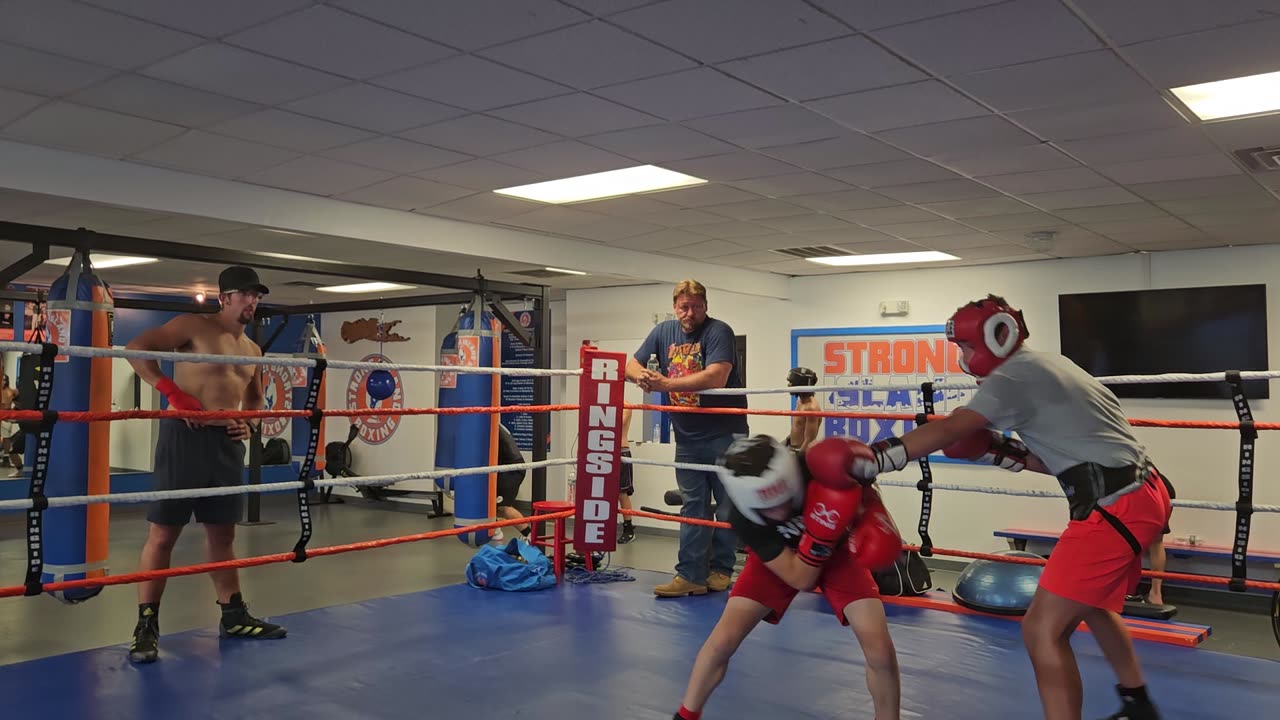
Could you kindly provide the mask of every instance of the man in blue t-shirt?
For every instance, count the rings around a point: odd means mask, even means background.
[[[737,361],[734,331],[727,323],[707,316],[706,288],[695,280],[684,280],[673,291],[673,308],[677,319],[658,323],[628,362],[626,376],[647,392],[662,392],[670,396],[667,404],[680,406],[746,408],[746,396],[698,395],[700,391],[718,388],[741,388],[745,386]],[[669,583],[657,586],[654,593],[662,597],[679,597],[729,589],[735,562],[736,540],[732,530],[685,524],[681,525],[676,577]],[[714,464],[735,438],[748,435],[746,415],[679,413],[670,414],[676,442],[675,462]],[[712,497],[717,505],[717,520],[728,521],[730,505],[716,472],[676,470],[677,483],[682,496],[681,516],[710,520]],[[656,356],[660,369],[656,372],[646,369],[651,356]]]

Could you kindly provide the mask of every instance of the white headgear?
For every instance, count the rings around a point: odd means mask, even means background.
[[[765,434],[736,440],[718,461],[718,474],[727,495],[741,514],[752,522],[761,525],[769,524],[757,511],[789,503],[798,511],[803,504],[804,484],[799,460],[793,452]]]

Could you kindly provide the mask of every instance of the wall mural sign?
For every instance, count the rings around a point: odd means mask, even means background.
[[[340,335],[343,341],[350,344],[363,340],[381,343],[398,342],[405,342],[411,339],[391,330],[403,321],[397,320],[386,322],[371,318],[366,318],[352,321],[343,322],[340,329]]]

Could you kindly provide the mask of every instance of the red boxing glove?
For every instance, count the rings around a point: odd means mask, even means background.
[[[846,533],[862,501],[862,488],[855,484],[843,489],[834,489],[818,482],[811,482],[807,488],[804,515],[805,532],[797,548],[797,553],[802,561],[812,566],[820,566],[830,559],[834,547]]]
[[[981,429],[943,449],[944,454],[949,458],[962,459],[995,466],[1014,472],[1018,472],[1025,469],[1031,452],[1021,441],[1006,437],[995,430]]]
[[[849,551],[855,555],[855,562],[859,565],[873,571],[885,569],[893,565],[901,554],[902,542],[899,532],[891,516],[881,501],[878,494],[874,490],[867,493],[863,512],[850,535],[848,543]]]
[[[805,453],[805,462],[814,480],[832,489],[845,489],[853,486],[869,484],[869,480],[865,481],[859,480],[855,473],[855,467],[862,463],[876,463],[875,455],[869,446],[855,439],[842,437],[828,437],[810,447]]]
[[[178,410],[196,411],[204,409],[199,400],[182,390],[170,379],[165,377],[155,384],[156,389],[162,393],[168,402],[170,408]]]

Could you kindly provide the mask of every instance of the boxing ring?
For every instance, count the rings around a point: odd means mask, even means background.
[[[462,584],[271,618],[290,628],[287,640],[258,642],[219,638],[216,628],[163,635],[160,663],[132,666],[122,645],[0,666],[0,689],[15,716],[35,714],[60,718],[396,718],[420,714],[524,718],[598,717],[669,719],[680,701],[694,657],[722,611],[728,593],[678,599],[654,599],[650,587],[670,575],[633,570],[635,582],[562,582],[550,590],[524,593],[488,592]],[[508,520],[333,546],[314,546],[308,494],[323,487],[387,486],[401,481],[579,464],[582,458],[353,478],[315,479],[305,461],[297,481],[214,489],[45,497],[37,490],[25,499],[0,502],[0,510],[24,511],[32,518],[25,583],[0,586],[0,602],[50,602],[37,595],[279,563],[322,562],[330,555],[440,539],[527,522]],[[160,498],[291,491],[297,494],[301,532],[297,545],[272,554],[163,570],[50,582],[42,581],[40,515],[52,508],[147,502]],[[1018,624],[1007,618],[941,608],[927,598],[886,598],[889,623],[901,667],[903,717],[979,718],[1036,716],[1041,706]],[[706,717],[867,717],[872,712],[860,655],[848,632],[835,630],[821,594],[799,596],[781,625],[757,628],[732,660],[732,669],[706,707]],[[1151,637],[1133,632],[1150,687],[1166,718],[1266,717],[1280,695],[1277,663],[1196,649],[1201,631],[1179,641],[1173,623],[1150,621]],[[534,406],[225,412],[187,411],[66,412],[55,409],[0,412],[0,418],[48,425],[156,418],[220,419],[353,417],[368,414],[427,414],[579,411],[586,403]],[[908,472],[880,479],[880,485],[921,492],[920,543],[906,546],[930,555],[1012,561],[1007,557],[934,546],[927,530],[936,490],[1047,497],[1059,495],[1019,488],[979,488],[935,482],[925,457],[920,483],[906,479]],[[1113,675],[1094,642],[1083,632],[1072,637],[1085,687],[1085,712],[1099,717],[1114,710]],[[238,358],[62,346],[64,355],[317,367],[306,358]],[[1177,499],[1173,505],[1233,512],[1247,553],[1249,516],[1280,511],[1280,507],[1251,503],[1252,476],[1242,477],[1243,499],[1234,504]],[[1226,586],[1233,590],[1280,591],[1280,584],[1248,577],[1242,561],[1231,577],[1144,572],[1146,576]],[[545,543],[560,556],[569,542],[566,523],[577,511],[553,504],[535,508],[537,523],[554,527]],[[1242,415],[1239,423],[1159,422],[1168,426],[1237,430],[1251,455],[1255,433],[1280,428]],[[583,370],[514,370],[366,363],[403,372],[454,372],[583,375]],[[715,409],[701,412],[869,417],[877,414]],[[2,342],[0,350],[49,354],[48,346]],[[718,524],[639,511],[621,512],[664,520]],[[689,413],[690,408],[628,404],[630,408]],[[737,390],[744,394],[797,392],[796,388]],[[357,368],[362,364],[330,361],[327,368]],[[16,573],[13,566],[0,568],[2,584]],[[634,464],[678,466],[653,460],[631,459]],[[933,409],[927,404],[916,420],[928,421]]]

